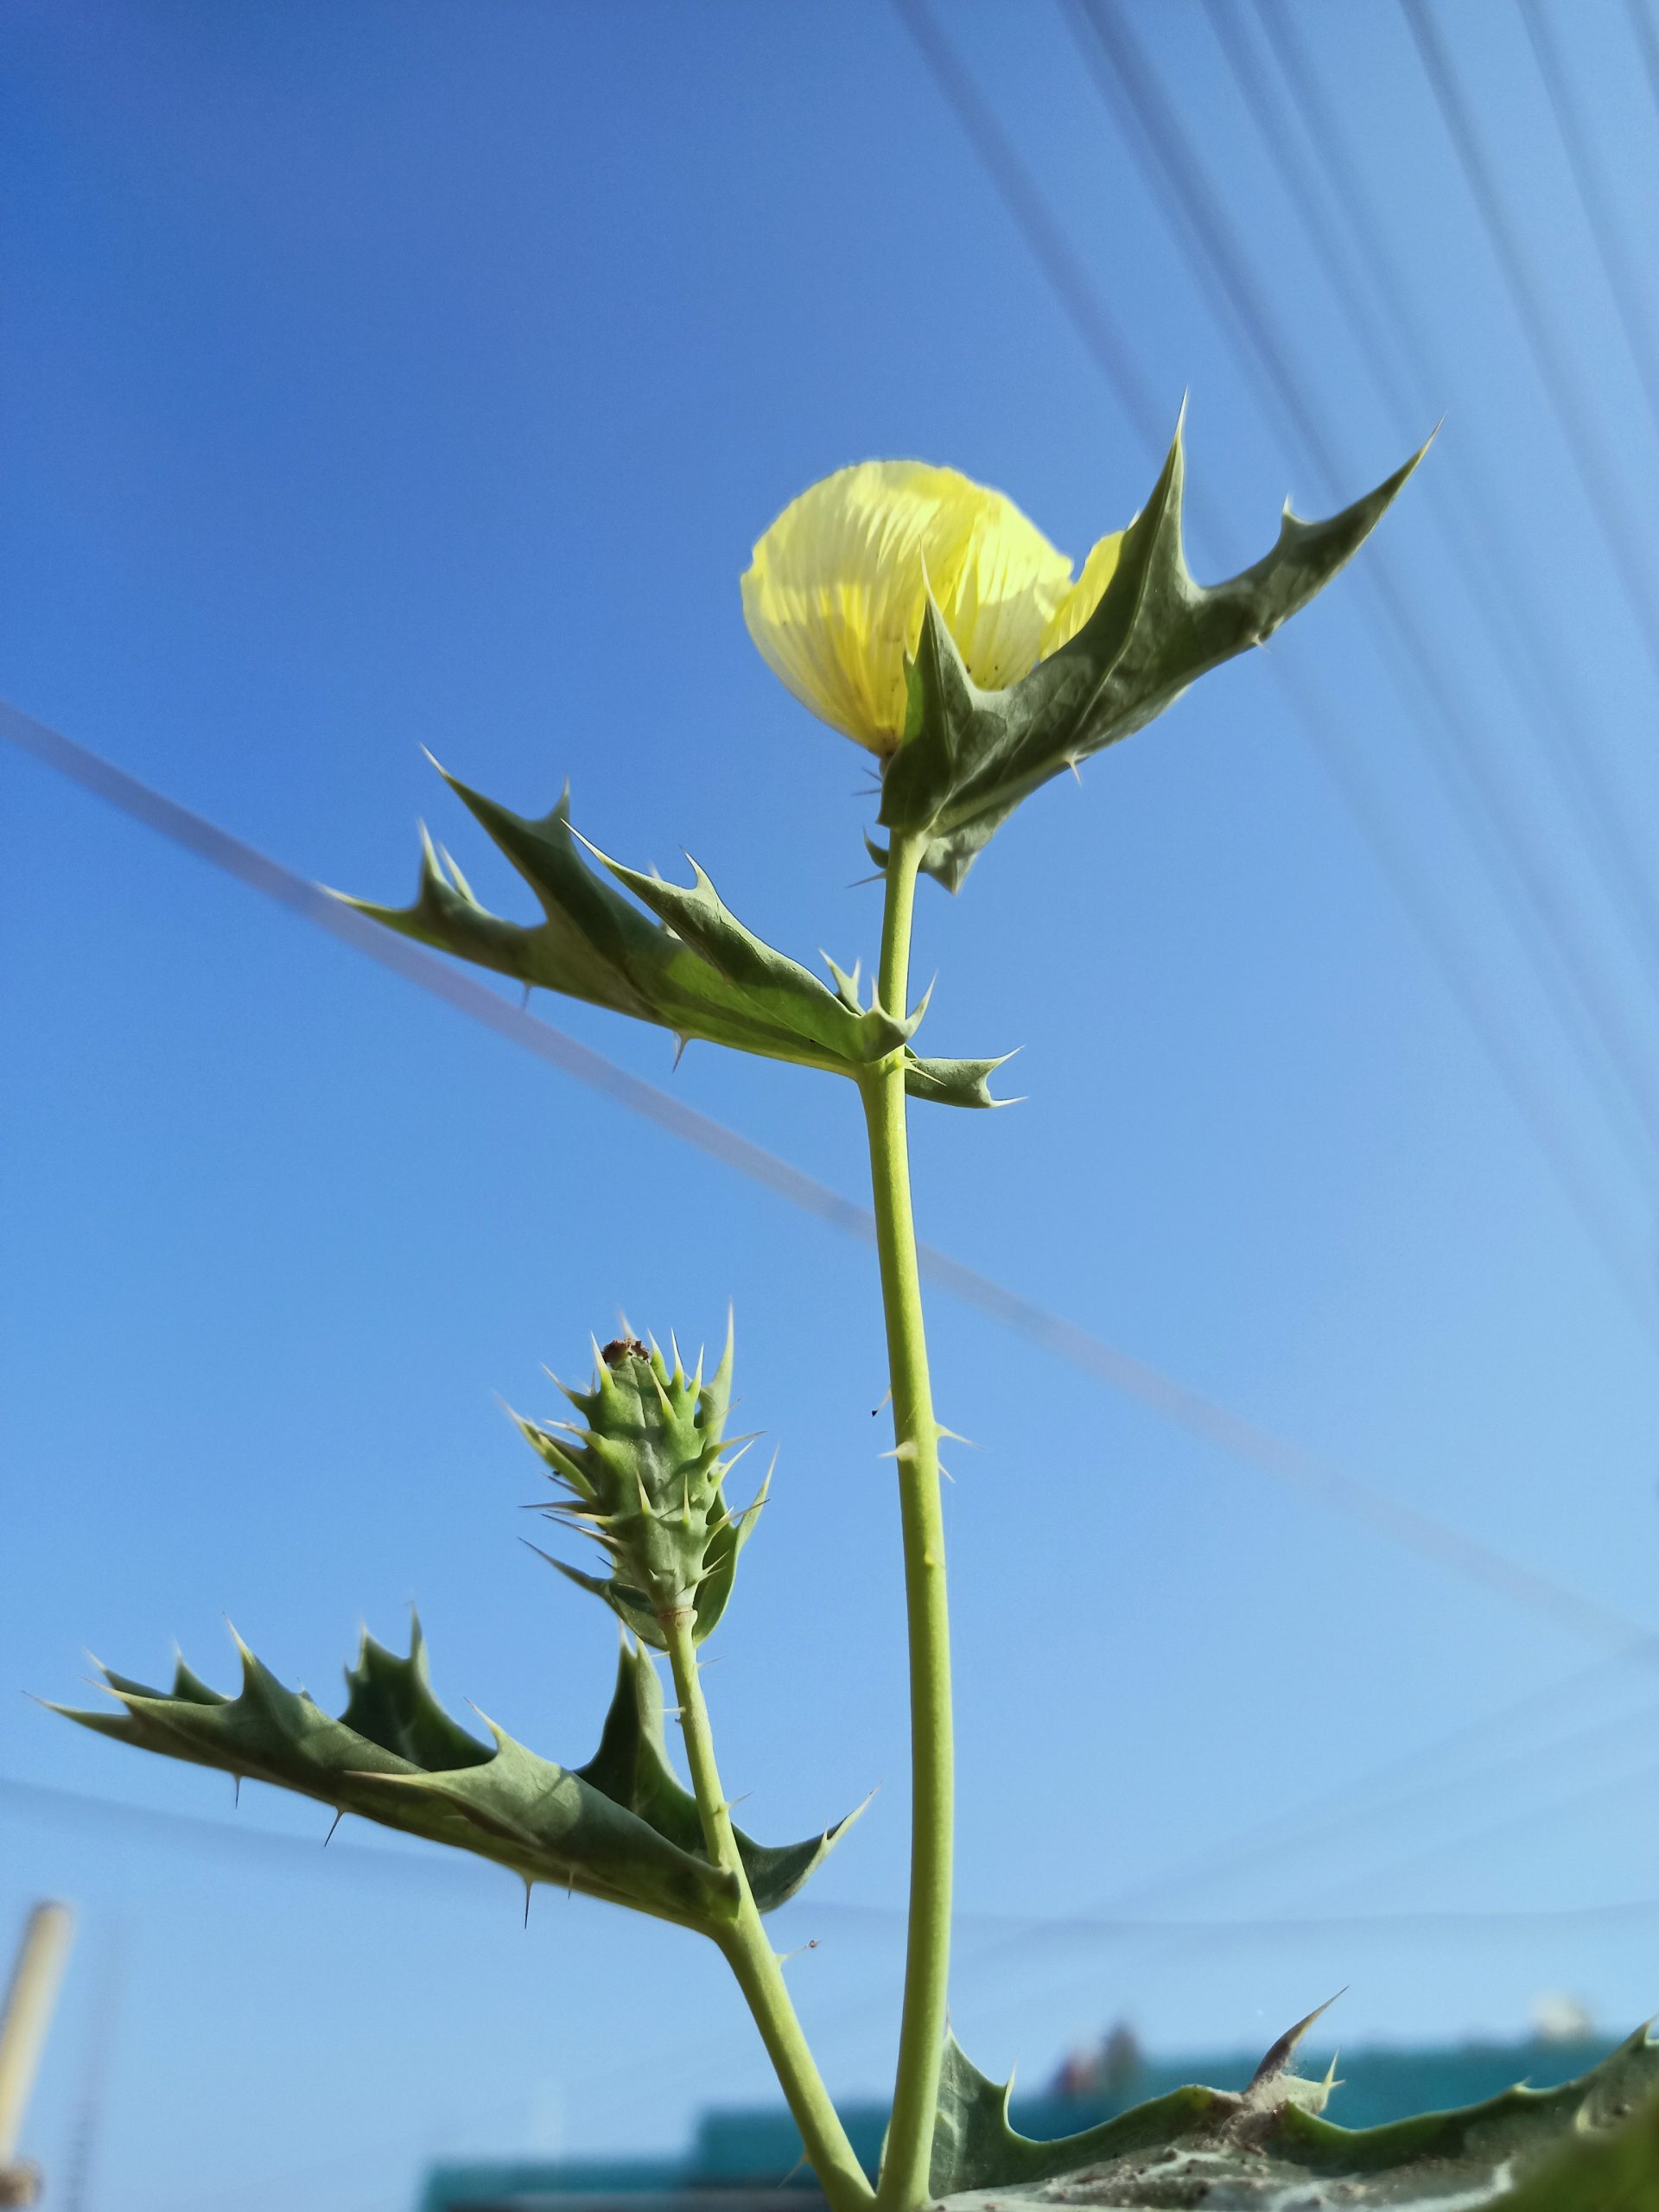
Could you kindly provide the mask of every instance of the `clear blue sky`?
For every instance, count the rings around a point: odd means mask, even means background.
[[[588,1754],[612,1667],[607,1619],[516,1541],[536,1471],[492,1400],[550,1412],[541,1363],[577,1372],[619,1308],[684,1342],[735,1302],[745,1420],[782,1447],[711,1678],[723,1764],[759,1832],[806,1833],[881,1783],[874,1807],[783,1931],[837,2089],[875,2093],[888,2063],[906,1817],[891,1471],[869,1413],[883,1389],[871,1262],[858,1247],[636,1122],[15,753],[0,750],[6,1604],[0,1611],[0,1773],[212,1824],[204,1832],[44,1816],[0,1791],[0,1930],[42,1891],[76,1899],[81,1942],[37,2112],[36,2148],[61,2168],[101,1992],[117,1992],[93,2203],[130,2212],[395,2212],[435,2150],[677,2142],[697,2105],[765,2093],[764,2069],[718,1961],[688,1937],[450,1871],[349,1824],[324,1860],[318,1809],[146,1760],[67,1729],[20,1694],[73,1696],[82,1646],[155,1677],[177,1637],[199,1669],[228,1683],[226,1614],[284,1676],[324,1697],[361,1621],[389,1640],[417,1600],[451,1702],[475,1700],[553,1756]],[[434,779],[420,747],[525,811],[569,778],[577,822],[609,851],[667,869],[695,851],[738,911],[776,943],[868,957],[860,760],[781,690],[749,645],[737,595],[749,545],[808,481],[873,454],[947,461],[999,486],[1077,556],[1140,505],[1158,455],[1125,415],[893,10],[12,2],[0,21],[0,691],[306,874],[373,896],[412,887],[417,817],[439,826],[488,897],[518,894]],[[919,1203],[937,1243],[1364,1481],[1631,1623],[1658,1627],[1653,982],[1605,857],[1580,833],[1573,779],[1592,779],[1629,849],[1657,850],[1651,656],[1395,5],[1314,7],[1287,20],[1404,289],[1382,308],[1409,407],[1396,409],[1272,162],[1208,11],[1119,9],[1248,246],[1248,281],[1316,415],[1347,496],[1379,478],[1439,417],[1446,426],[1368,559],[1261,656],[1209,680],[1150,731],[1023,810],[962,895],[929,893],[918,964],[940,976],[926,1032],[940,1052],[1025,1048],[1017,1109],[916,1117]],[[1659,1916],[1561,1916],[1653,1897],[1656,1678],[1599,1638],[1389,1541],[942,1299],[932,1301],[944,1412],[975,1439],[950,1493],[963,1773],[958,2029],[985,2064],[1039,2080],[1077,2037],[1123,2016],[1166,2049],[1264,2044],[1291,2018],[1351,1983],[1335,2027],[1346,2043],[1523,2029],[1535,1996],[1561,1990],[1612,2029],[1659,2004]],[[1201,574],[1255,554],[1321,484],[1058,8],[952,5],[949,29],[1172,421],[1189,391],[1193,557]],[[1514,228],[1588,458],[1607,454],[1628,571],[1659,565],[1654,420],[1519,10],[1429,0]],[[569,1031],[855,1195],[855,1102],[843,1088],[574,1009],[543,1009]],[[1654,86],[1629,10],[1543,0],[1612,226],[1646,280],[1659,163]],[[1590,1198],[1575,1205],[1446,984],[1446,961],[1513,1045]],[[1014,1953],[987,1916],[1150,1913],[1228,1928],[1179,1938],[1074,1929]],[[1388,624],[1377,582],[1420,637],[1485,793],[1459,809],[1462,753]],[[1270,663],[1341,703],[1324,747],[1311,742]],[[1376,318],[1371,275],[1327,184],[1344,268]],[[1255,9],[1228,10],[1268,85],[1282,88]],[[1359,1788],[1462,1724],[1490,1723],[1454,1751]],[[1407,913],[1379,837],[1425,893],[1431,944]],[[1446,520],[1485,516],[1491,550],[1474,566]]]

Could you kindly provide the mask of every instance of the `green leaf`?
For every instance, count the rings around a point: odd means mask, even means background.
[[[1007,2123],[1007,2089],[979,2073],[950,2037],[945,2049],[931,2193],[947,2201],[995,2190],[999,2207],[1062,2202],[1117,2212],[1201,2204],[1206,2212],[1655,2212],[1659,2202],[1659,2044],[1642,2030],[1581,2080],[1544,2092],[1517,2087],[1479,2105],[1361,2131],[1344,2130],[1320,2116],[1335,2081],[1305,2081],[1287,2071],[1287,2059],[1306,2021],[1276,2046],[1244,2093],[1184,2088],[1073,2137],[1044,2144],[1020,2135]]]
[[[906,737],[885,771],[880,821],[892,830],[930,835],[922,867],[955,891],[979,852],[1018,804],[1046,781],[1147,724],[1205,672],[1265,639],[1329,582],[1369,535],[1421,458],[1421,452],[1374,491],[1332,518],[1308,523],[1285,509],[1275,547],[1254,566],[1214,588],[1198,585],[1186,566],[1180,532],[1184,452],[1179,428],[1149,502],[1126,532],[1117,566],[1097,607],[1077,634],[1007,690],[982,691],[973,682],[942,618],[930,599],[911,675]]]
[[[480,1742],[445,1712],[431,1692],[418,1621],[404,1657],[365,1637],[343,1714],[330,1719],[307,1694],[286,1689],[238,1638],[244,1680],[234,1700],[209,1689],[181,1662],[170,1694],[103,1670],[121,1711],[109,1714],[54,1707],[82,1726],[140,1748],[292,1789],[336,1808],[502,1864],[524,1882],[556,1885],[717,1936],[737,1913],[737,1882],[705,1856],[692,1800],[675,1782],[665,1760],[660,1697],[648,1657],[625,1651],[601,1747],[588,1766],[574,1771],[538,1757],[486,1720],[494,1745]],[[831,1847],[846,1821],[818,1838],[780,1849],[740,1839],[763,1912],[793,1894]]]
[[[911,1058],[906,1070],[906,1090],[913,1097],[963,1107],[995,1108],[1012,1102],[993,1096],[988,1087],[988,1077],[1013,1055],[1009,1054],[986,1060]]]
[[[951,2032],[946,2036],[931,2171],[930,2193],[939,2199],[980,2189],[1010,2190],[1090,2165],[1098,2159],[1164,2146],[1205,2126],[1225,2101],[1222,2093],[1198,2087],[1183,2088],[1073,2137],[1046,2143],[1022,2136],[1011,2126],[1007,2113],[1013,2083],[995,2084],[969,2061]]]
[[[1503,2200],[1503,2212],[1655,2212],[1659,2206],[1659,2097],[1650,2097],[1632,2121],[1609,2133],[1573,2141],[1557,2158]]]
[[[675,1777],[666,1756],[662,1689],[657,1671],[645,1650],[623,1643],[615,1694],[597,1753],[578,1773],[582,1778],[646,1821],[657,1833],[689,1853],[702,1854],[702,1831],[695,1799]],[[765,1847],[734,1827],[734,1831],[757,1907],[765,1915],[794,1897],[864,1808],[861,1806],[823,1834],[788,1847]]]
[[[696,1039],[852,1077],[904,1045],[913,1095],[957,1105],[992,1105],[985,1080],[998,1062],[927,1061],[911,1053],[906,1041],[919,1020],[868,1007],[755,937],[723,904],[708,875],[693,861],[693,884],[681,887],[609,860],[571,830],[567,797],[544,818],[524,818],[447,775],[445,779],[535,893],[543,913],[539,925],[521,927],[485,910],[453,861],[423,832],[423,873],[416,901],[402,909],[353,899],[346,902],[396,932],[532,987],[544,988],[659,1026],[685,1042]],[[600,862],[603,874],[588,865],[579,845]]]

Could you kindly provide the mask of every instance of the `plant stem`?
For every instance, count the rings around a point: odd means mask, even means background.
[[[912,1725],[912,1823],[906,1969],[893,2110],[876,2199],[880,2212],[911,2212],[927,2201],[945,2022],[952,1873],[953,1764],[950,1669],[938,1446],[929,1376],[909,1178],[904,1052],[900,1049],[871,1072],[861,1085],[868,1130],[880,1267],[887,1337],[906,1580]],[[901,1019],[906,1009],[913,900],[923,839],[894,836],[889,852],[879,987],[880,1004]]]
[[[694,1612],[689,1606],[659,1616],[666,1637],[688,1760],[708,1855],[737,1878],[741,1902],[736,1923],[715,1937],[743,1991],[832,2212],[865,2212],[873,2195],[813,2060],[748,1884],[717,1769],[693,1636]]]

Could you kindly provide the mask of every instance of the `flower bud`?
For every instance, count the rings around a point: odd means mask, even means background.
[[[625,1336],[597,1351],[595,1381],[590,1391],[564,1390],[582,1421],[542,1426],[518,1419],[518,1425],[567,1496],[543,1510],[582,1529],[608,1556],[609,1575],[593,1576],[557,1560],[550,1562],[608,1604],[629,1630],[651,1646],[665,1648],[663,1618],[677,1611],[692,1611],[694,1639],[700,1642],[714,1629],[730,1593],[736,1559],[766,1491],[736,1516],[728,1513],[722,1493],[724,1478],[740,1453],[726,1453],[723,1430],[730,1402],[732,1343],[729,1327],[724,1354],[712,1379],[703,1382],[702,1359],[688,1378],[676,1347],[671,1371],[658,1345]]]
[[[1099,602],[1116,566],[1123,533],[1101,539],[1074,582],[1071,564],[1007,498],[948,468],[891,460],[846,467],[799,494],[760,537],[741,587],[745,619],[756,647],[785,684],[818,717],[887,760],[904,740],[908,707],[906,663],[915,657],[930,592],[975,683],[985,691],[1009,689],[1077,632]]]

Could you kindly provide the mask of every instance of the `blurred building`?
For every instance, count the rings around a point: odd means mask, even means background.
[[[687,2153],[658,2158],[526,2158],[437,2164],[426,2176],[417,2212],[807,2212],[822,2199],[801,2158],[801,2141],[784,2108],[715,2109],[703,2115]],[[1583,2016],[1561,2007],[1526,2039],[1416,2050],[1382,2047],[1343,2053],[1331,2117],[1354,2129],[1484,2100],[1521,2081],[1544,2088],[1587,2071],[1612,2048],[1611,2039],[1592,2035]],[[1073,2133],[1139,2102],[1193,2082],[1242,2089],[1255,2069],[1260,2052],[1157,2057],[1143,2054],[1129,2030],[1118,2026],[1096,2048],[1069,2056],[1047,2089],[1013,2101],[1012,2120],[1020,2132],[1039,2139]],[[849,2105],[842,2115],[855,2149],[873,2175],[886,2122],[884,2106]]]

